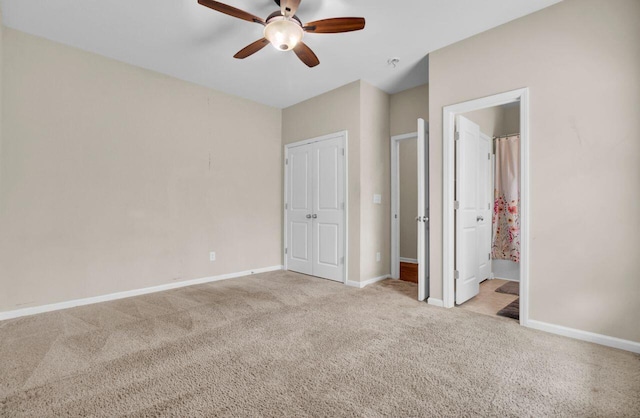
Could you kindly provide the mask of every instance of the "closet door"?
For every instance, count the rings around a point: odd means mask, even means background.
[[[312,161],[312,145],[292,147],[289,151],[287,168],[288,172],[287,221],[287,265],[289,270],[311,275],[313,271],[312,259],[313,255],[312,246],[313,241],[312,220],[313,207],[312,200],[313,196],[312,189],[313,180]]]
[[[344,163],[343,158],[344,138],[336,138],[319,142],[313,143],[313,178],[312,183],[313,197],[312,201],[313,207],[312,219],[313,223],[313,275],[337,281],[344,281],[344,188]]]
[[[298,272],[341,282],[345,281],[345,183],[346,179],[345,150],[346,140],[343,135],[289,148],[285,168],[287,176],[286,193],[286,255],[287,269]]]

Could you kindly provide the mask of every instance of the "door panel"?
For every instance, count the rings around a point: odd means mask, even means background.
[[[291,148],[288,156],[289,162],[287,166],[289,173],[287,222],[288,240],[287,263],[288,269],[294,271],[306,274],[312,274],[312,198],[312,171],[311,167],[312,159],[312,148],[303,146]]]
[[[300,149],[298,150],[294,149],[290,154],[290,163],[291,173],[290,171],[292,186],[290,189],[291,196],[290,197],[291,208],[295,210],[302,210],[307,211],[311,209],[311,205],[310,200],[311,196],[310,189],[311,185],[310,172],[310,154],[308,150]]]
[[[319,146],[316,151],[317,163],[318,202],[317,207],[320,210],[327,210],[340,211],[339,205],[341,198],[338,182],[338,174],[339,157],[341,150],[338,146]]]
[[[340,262],[338,254],[338,247],[336,243],[339,239],[339,225],[334,224],[320,223],[317,229],[318,233],[317,245],[320,249],[318,252],[318,264],[333,267],[339,267]]]
[[[480,130],[478,125],[459,115],[456,121],[458,136],[456,143],[456,199],[458,206],[456,213],[456,268],[458,275],[456,282],[456,303],[460,304],[479,294],[479,263],[478,244],[479,240],[478,221],[478,178],[480,134]]]
[[[338,281],[344,281],[344,272],[342,256],[344,252],[344,165],[343,158],[344,138],[337,138],[318,142],[313,144],[313,165],[314,169],[313,182],[313,189],[314,193],[313,204],[315,217],[313,221],[314,244],[313,273],[316,276]]]
[[[302,262],[310,261],[309,246],[307,245],[310,233],[309,225],[305,222],[291,222],[291,240],[292,246],[291,257],[296,260]]]

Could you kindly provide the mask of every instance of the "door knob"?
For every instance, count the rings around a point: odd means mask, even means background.
[[[312,217],[311,214],[307,214],[306,217],[308,219],[310,219]]]
[[[312,217],[314,219],[316,219],[318,217],[317,214],[313,214]]]
[[[482,221],[485,219],[481,216],[478,216],[477,219],[477,221]]]

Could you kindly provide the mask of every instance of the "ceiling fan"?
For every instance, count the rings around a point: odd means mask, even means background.
[[[264,37],[240,50],[233,58],[244,59],[263,49],[269,42],[277,49],[283,51],[293,50],[300,60],[310,67],[316,67],[320,62],[315,54],[302,40],[304,33],[339,33],[362,30],[365,26],[365,19],[357,17],[348,17],[324,19],[303,24],[295,14],[302,0],[273,0],[281,9],[271,14],[265,19],[259,17],[231,6],[212,0],[198,0],[199,4],[228,15],[251,22],[255,22],[264,26]]]

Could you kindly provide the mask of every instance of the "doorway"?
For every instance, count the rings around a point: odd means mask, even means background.
[[[457,271],[460,277],[456,279],[456,304],[461,308],[474,312],[519,320],[519,308],[520,212],[519,174],[520,132],[519,103],[515,102],[457,115],[456,129],[459,133],[456,142],[457,163],[465,166],[456,169],[456,200],[459,204],[456,214],[456,243]]]
[[[392,246],[394,254],[393,259],[394,272],[393,277],[418,284],[418,244],[416,222],[418,215],[418,209],[417,162],[416,158],[417,152],[417,132],[392,137],[392,143],[396,151],[392,157],[397,175],[392,181],[393,220],[392,218],[393,231]]]
[[[285,148],[284,237],[285,237],[284,250],[285,269],[327,279],[346,283],[347,279],[347,233],[347,158],[346,154],[347,132],[342,132],[286,145]]]
[[[425,301],[429,294],[429,217],[428,160],[428,124],[422,119],[418,119],[417,132],[391,137],[391,246],[391,278],[413,282],[418,284],[418,300]]]
[[[482,301],[500,304],[500,298],[517,299],[516,310],[520,323],[526,325],[528,318],[529,224],[529,176],[528,89],[521,89],[445,107],[443,114],[443,173],[444,216],[443,231],[443,305],[448,308],[458,305],[467,308],[482,305]],[[499,158],[496,154],[496,149],[503,145],[500,140],[506,138],[515,138],[517,133],[517,151],[510,150],[519,175],[510,183],[517,196],[507,193],[509,202],[501,202],[502,195]],[[517,127],[513,132],[501,133],[488,127],[487,122],[480,119],[480,114],[507,110],[516,115]],[[496,277],[497,261],[512,261],[511,250],[517,253],[516,261],[507,272],[498,275],[513,274],[515,268],[518,281],[506,280],[500,283]],[[519,238],[517,247],[510,248],[495,239],[501,234],[515,232]],[[517,223],[511,231],[501,223],[512,222],[513,218],[500,219],[496,214],[501,211],[512,211],[518,215]],[[490,133],[482,135],[483,130]]]

